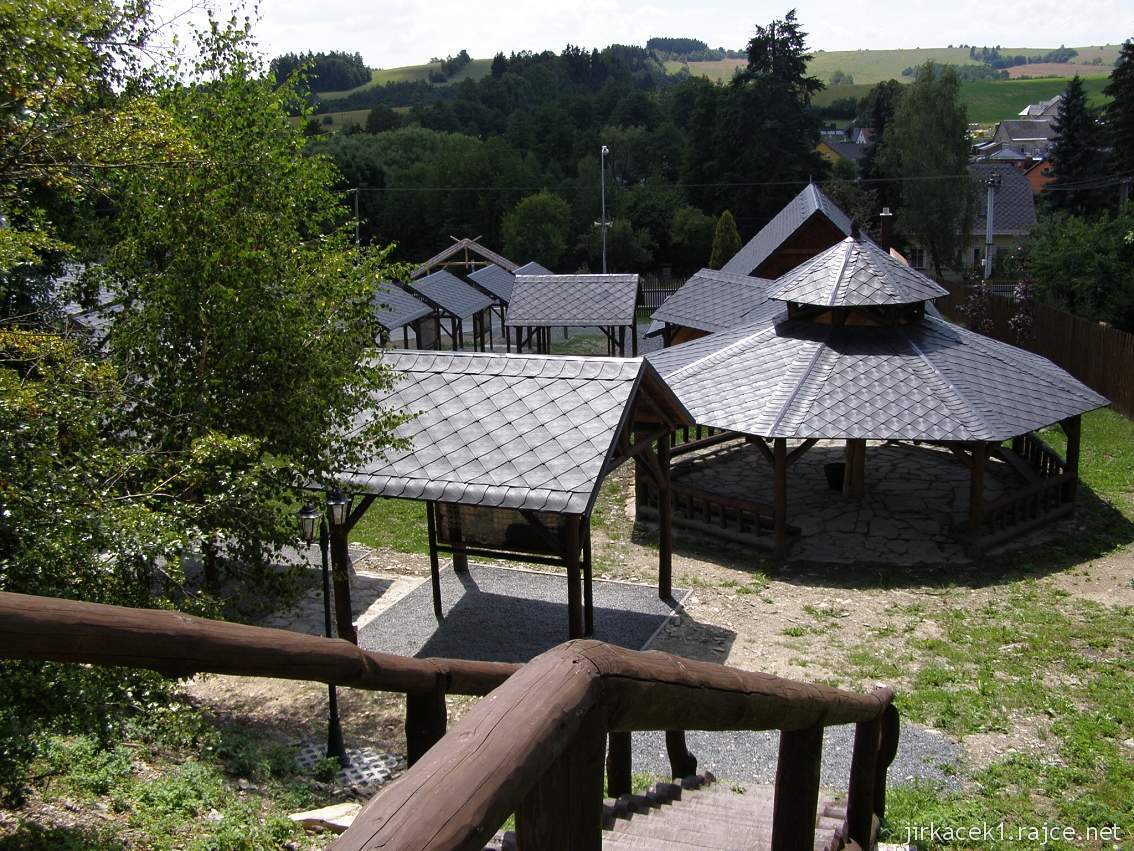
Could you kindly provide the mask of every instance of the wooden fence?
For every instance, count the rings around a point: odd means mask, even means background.
[[[685,283],[686,278],[662,278],[653,274],[642,276],[639,300],[639,307],[647,309],[651,312],[660,307],[664,301]]]
[[[1049,359],[1110,400],[1114,409],[1128,417],[1134,418],[1134,335],[1091,320],[1076,316],[1044,304],[1034,303],[1032,307],[1033,319],[1030,338],[1019,342],[1009,323],[1015,311],[1012,298],[994,295],[990,299],[991,337],[1026,349]],[[953,321],[965,321],[959,310],[967,295],[963,287],[956,284],[944,284],[950,291],[950,296],[936,300],[937,308]]]

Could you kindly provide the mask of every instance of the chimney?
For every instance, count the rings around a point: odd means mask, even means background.
[[[888,253],[893,246],[893,215],[888,207],[884,207],[880,215],[880,247]]]

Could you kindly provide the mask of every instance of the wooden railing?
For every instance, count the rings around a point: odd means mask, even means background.
[[[684,730],[781,730],[772,821],[772,849],[810,849],[814,841],[823,727],[856,723],[847,802],[847,836],[862,848],[872,847],[884,811],[886,771],[897,749],[898,719],[889,687],[859,694],[652,652],[635,652],[593,641],[566,642],[522,666],[446,659],[414,659],[364,651],[345,641],[207,620],[180,614],[0,593],[0,657],[150,668],[171,675],[207,672],[310,680],[406,693],[411,768],[371,800],[334,849],[480,848],[513,812],[520,849],[598,849],[601,842],[604,756],[612,794],[630,783],[630,731],[664,729],[674,776],[692,773],[697,763],[684,746]],[[480,701],[444,737],[446,692],[490,695]]]

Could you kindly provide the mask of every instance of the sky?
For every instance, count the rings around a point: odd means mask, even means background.
[[[270,56],[285,52],[340,50],[359,52],[370,67],[387,68],[420,63],[467,49],[475,59],[520,50],[561,50],[567,43],[600,48],[612,43],[644,44],[651,35],[696,37],[715,47],[742,48],[755,26],[783,16],[792,0],[777,4],[736,0],[652,0],[543,0],[539,2],[447,0],[259,0],[260,23],[254,28],[264,53]],[[1120,42],[1134,34],[1134,0],[996,0],[859,0],[801,0],[795,5],[812,49],[837,50],[936,47],[962,43],[1028,47],[1077,46]]]

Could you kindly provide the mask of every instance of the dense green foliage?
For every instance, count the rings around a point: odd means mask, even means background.
[[[566,202],[550,192],[541,192],[521,199],[514,208],[505,214],[502,223],[503,249],[506,256],[521,258],[538,262],[548,268],[555,268],[566,251],[566,236],[570,219],[570,209]]]
[[[1083,210],[1091,206],[1095,196],[1090,181],[1102,174],[1104,159],[1101,148],[1102,133],[1096,114],[1088,107],[1082,81],[1076,75],[1068,84],[1061,101],[1058,114],[1052,125],[1055,133],[1050,156],[1053,179],[1048,197],[1059,207],[1070,210]]]
[[[1127,175],[1134,174],[1134,40],[1128,40],[1124,44],[1117,64],[1109,79],[1105,94],[1112,99],[1105,110],[1106,139],[1110,146],[1110,164],[1113,172]]]
[[[309,52],[303,54],[287,53],[273,59],[270,66],[271,72],[281,80],[301,71],[306,77],[306,86],[313,91],[335,91],[351,89],[369,82],[371,78],[371,72],[358,52],[351,54],[341,51],[313,53]]]
[[[734,217],[728,209],[720,214],[715,226],[709,266],[715,269],[719,269],[730,259],[735,255],[742,245]]]

